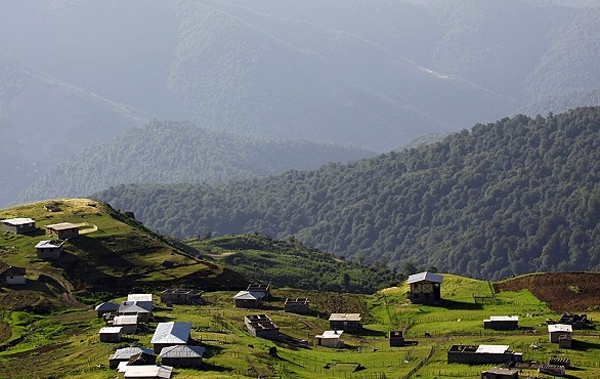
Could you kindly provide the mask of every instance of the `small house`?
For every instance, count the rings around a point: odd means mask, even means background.
[[[68,222],[64,222],[62,223],[53,224],[49,225],[46,225],[46,235],[59,240],[65,240],[78,237],[79,235],[79,226]]]
[[[162,303],[167,304],[179,304],[184,305],[203,304],[206,302],[202,296],[204,291],[189,289],[168,289],[161,292],[160,298]]]
[[[248,315],[244,317],[244,322],[250,334],[255,337],[274,340],[279,338],[279,329],[270,319],[267,315],[263,314],[256,315]]]
[[[262,300],[269,300],[271,297],[270,289],[270,285],[266,284],[249,284],[248,288],[247,286],[247,291],[249,292],[258,293],[263,293]]]
[[[491,369],[483,371],[481,374],[481,379],[519,379],[519,371],[516,369],[500,367],[496,367]]]
[[[203,355],[205,351],[205,347],[199,346],[181,345],[177,345],[163,348],[159,355],[161,364],[170,366],[187,368],[192,367],[196,368],[201,367]]]
[[[425,271],[417,274],[410,275],[407,281],[410,287],[410,291],[408,293],[409,300],[416,304],[424,304],[433,305],[440,304],[441,300],[441,284],[444,276]]]
[[[172,367],[168,366],[146,365],[140,365],[142,366],[135,365],[131,366],[127,365],[124,369],[123,379],[170,379],[172,374]]]
[[[5,286],[17,285],[21,285],[26,284],[26,268],[22,267],[17,267],[9,265],[3,262],[0,262],[0,285]]]
[[[138,318],[137,315],[131,315],[129,316],[116,316],[112,321],[112,326],[118,327],[122,327],[122,334],[135,334],[137,331]]]
[[[484,329],[503,330],[514,330],[518,329],[519,316],[492,316],[488,319],[483,319]]]
[[[122,337],[122,328],[120,327],[104,327],[99,330],[100,341],[103,342],[120,342]]]
[[[309,302],[307,298],[296,298],[294,299],[286,298],[284,306],[285,312],[295,313],[300,314],[307,314],[309,311]]]
[[[97,313],[97,318],[101,318],[107,313],[115,313],[119,310],[119,305],[115,303],[109,302],[103,302],[95,307],[94,309]]]
[[[112,369],[116,369],[121,362],[128,362],[131,357],[139,353],[144,352],[147,354],[152,354],[153,350],[141,347],[128,347],[126,348],[117,349],[114,354],[109,356],[109,367]]]
[[[326,347],[335,348],[343,348],[344,344],[341,338],[343,331],[341,330],[329,330],[324,332],[320,335],[316,335],[315,337],[317,340],[317,345]]]
[[[138,323],[146,323],[150,320],[151,312],[148,308],[152,306],[146,302],[142,302],[132,301],[134,302],[125,301],[118,307],[117,314],[120,316],[131,316],[135,315],[138,319]]]
[[[191,330],[192,324],[187,322],[164,322],[157,325],[155,332],[151,340],[151,344],[153,344],[154,351],[156,354],[160,354],[161,350],[165,347],[177,345],[185,345],[189,343],[191,339]]]
[[[360,313],[332,313],[329,318],[329,322],[331,330],[339,330],[357,332],[362,330],[361,317]]]
[[[45,240],[38,242],[35,246],[37,253],[38,259],[49,260],[57,260],[64,251],[63,244],[64,246],[64,241],[56,240]]]
[[[559,340],[561,336],[568,336],[570,339],[572,336],[572,327],[571,325],[563,324],[551,324],[553,325],[548,325],[548,329],[550,340],[550,342],[555,343],[559,343]]]
[[[513,362],[518,362],[522,361],[522,353],[517,353],[510,350],[508,345],[452,345],[448,351],[447,354],[448,363],[482,364],[503,364]]]
[[[573,329],[581,329],[585,328],[588,324],[587,314],[581,314],[563,313],[558,323],[563,324],[571,325]]]
[[[401,347],[405,346],[405,342],[404,338],[403,331],[390,331],[389,334],[389,343],[390,347]]]
[[[11,233],[18,234],[22,234],[30,232],[36,230],[36,223],[34,219],[28,218],[13,218],[11,219],[7,219],[1,220],[2,226],[4,231]]]
[[[233,298],[235,303],[235,307],[240,308],[248,308],[257,309],[261,307],[263,303],[264,293],[260,292],[240,291]]]

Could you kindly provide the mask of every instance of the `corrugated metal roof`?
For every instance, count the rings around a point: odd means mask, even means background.
[[[25,225],[36,222],[34,221],[36,220],[29,218],[14,218],[10,219],[5,219],[0,222],[7,224],[14,226]]]
[[[122,329],[122,327],[102,327],[99,332],[99,334],[113,334],[120,333]]]
[[[64,241],[54,240],[45,240],[38,242],[35,246],[35,248],[57,248],[61,247],[64,243]]]
[[[201,346],[179,345],[162,348],[159,357],[164,358],[198,358],[203,356],[205,348]]]
[[[46,229],[47,228],[55,230],[63,230],[78,229],[79,227],[78,225],[68,222],[63,222],[61,223],[46,225]]]
[[[168,366],[144,365],[139,366],[133,365],[135,366],[126,366],[125,369],[124,378],[144,378],[153,377],[163,379],[167,379],[171,377],[172,367]]]
[[[138,302],[124,302],[123,304],[119,306],[118,311],[120,313],[150,313],[150,310],[142,306],[138,305]]]
[[[233,299],[238,300],[259,300],[264,298],[265,294],[261,292],[239,291],[233,298]]]
[[[104,302],[94,307],[95,311],[111,311],[119,309],[119,305],[115,303],[109,302]]]
[[[360,322],[361,320],[361,315],[358,313],[332,313],[329,318],[329,321],[345,321]]]
[[[433,273],[427,271],[415,274],[409,276],[407,283],[410,284],[418,282],[425,281],[436,283],[442,283],[443,279],[443,277],[444,276]]]
[[[335,339],[339,339],[343,333],[343,331],[339,331],[327,330],[329,331],[324,331],[321,335],[317,335],[316,338]]]
[[[138,320],[138,319],[137,315],[129,315],[125,316],[118,316],[114,317],[113,321],[113,325],[115,326],[122,325],[128,325],[137,324]]]
[[[151,349],[139,347],[129,347],[125,348],[117,349],[110,359],[125,360],[127,360],[132,356],[139,353],[143,352],[149,354],[153,354],[153,350]]]
[[[517,321],[519,320],[519,316],[490,316],[489,321]]]
[[[567,332],[572,333],[572,326],[567,324],[554,324],[552,325],[548,325],[548,329],[549,333],[558,332]]]
[[[479,345],[476,351],[477,354],[502,354],[506,352],[509,348],[509,345]]]
[[[170,343],[179,344],[184,344],[188,342],[190,335],[192,324],[187,322],[168,322],[164,323],[159,323],[157,327],[153,337],[151,341],[152,344],[166,344]]]

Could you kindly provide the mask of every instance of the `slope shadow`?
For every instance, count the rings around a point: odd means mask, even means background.
[[[457,310],[482,310],[483,308],[483,304],[467,302],[461,302],[452,300],[448,300],[444,299],[441,304],[440,307],[448,309]]]

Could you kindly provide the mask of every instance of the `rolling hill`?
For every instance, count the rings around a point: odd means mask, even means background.
[[[532,118],[521,115],[474,127],[452,135],[437,143],[347,164],[331,164],[314,171],[293,171],[267,178],[216,186],[200,185],[132,185],[120,186],[97,193],[94,197],[135,213],[145,225],[162,233],[180,238],[190,238],[209,232],[215,235],[258,232],[279,239],[295,236],[302,243],[362,262],[378,262],[398,268],[411,264],[464,274],[478,278],[497,279],[534,271],[600,270],[599,234],[600,194],[597,187],[600,159],[600,108],[580,108],[563,114]]]
[[[300,140],[263,140],[225,133],[212,132],[188,123],[164,122],[153,121],[142,127],[131,128],[118,137],[106,143],[91,146],[43,173],[16,199],[21,202],[59,197],[72,197],[83,196],[113,186],[126,183],[220,183],[280,173],[292,169],[313,169],[329,162],[345,162],[373,156],[374,152],[354,147]]]

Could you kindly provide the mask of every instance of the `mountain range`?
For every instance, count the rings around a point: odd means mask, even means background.
[[[223,185],[123,185],[99,192],[93,196],[120,209],[130,210],[149,227],[162,233],[180,238],[188,238],[207,233],[215,235],[255,232],[277,238],[295,237],[303,243],[361,262],[378,262],[398,268],[408,265],[432,266],[447,272],[466,273],[474,277],[495,279],[537,271],[600,270],[600,191],[597,185],[600,181],[600,107],[579,108],[563,114],[532,117],[521,115],[487,124],[480,124],[447,137],[440,142],[346,164],[330,164],[313,171],[291,171],[280,175]]]

